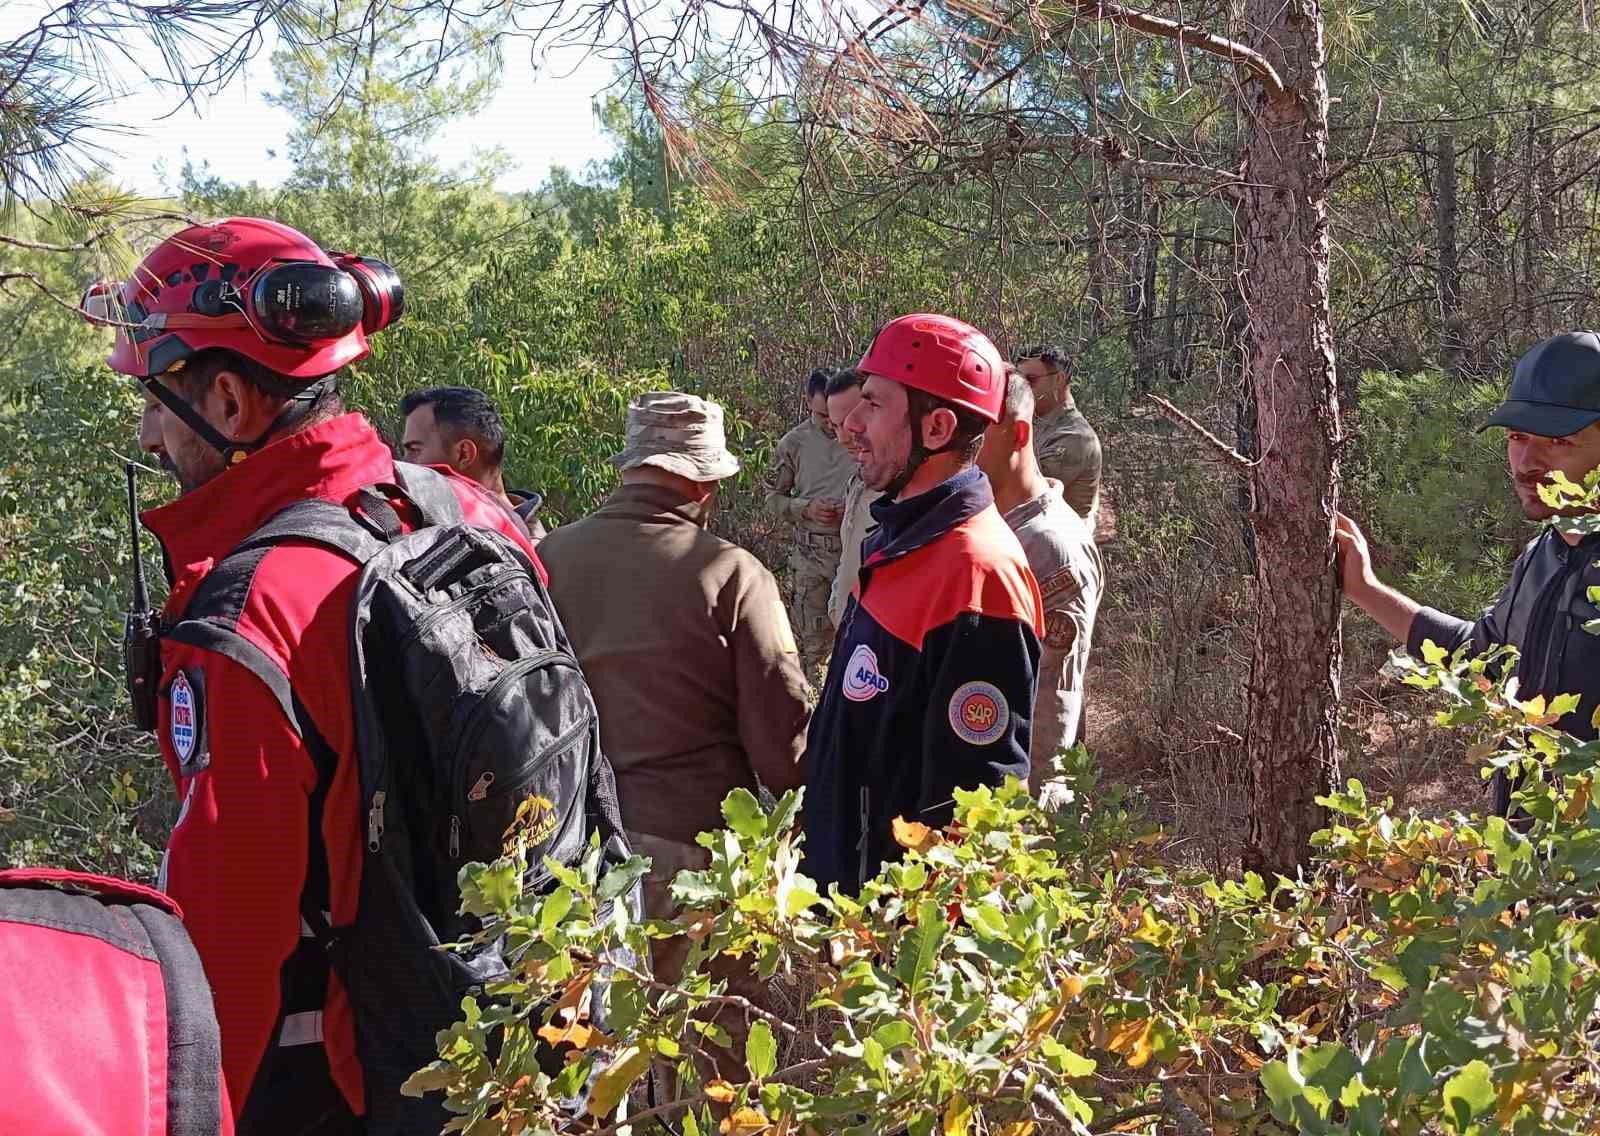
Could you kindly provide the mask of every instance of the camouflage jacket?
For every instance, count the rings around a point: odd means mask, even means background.
[[[1062,406],[1036,419],[1034,429],[1034,445],[1040,467],[1045,476],[1061,483],[1064,500],[1093,526],[1093,517],[1098,500],[1102,468],[1102,450],[1098,435],[1079,410],[1069,391]]]
[[[802,519],[802,513],[811,500],[818,498],[832,498],[843,501],[849,479],[855,471],[855,463],[837,441],[826,434],[809,418],[785,434],[773,451],[765,506],[776,516],[822,531],[837,532],[837,528],[816,525]]]

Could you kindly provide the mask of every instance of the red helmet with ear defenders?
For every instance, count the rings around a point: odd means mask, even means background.
[[[88,320],[114,325],[117,339],[107,362],[113,370],[145,379],[162,373],[194,353],[209,348],[226,348],[280,375],[309,383],[369,354],[367,335],[392,323],[404,310],[403,288],[396,272],[381,260],[325,251],[303,234],[277,222],[254,218],[234,218],[190,227],[165,240],[147,255],[127,281],[92,285],[81,305]]]

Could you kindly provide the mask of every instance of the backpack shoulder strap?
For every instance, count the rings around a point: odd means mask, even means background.
[[[359,564],[363,564],[381,551],[389,538],[387,517],[361,518],[342,505],[329,501],[312,499],[296,502],[284,508],[228,553],[213,575],[229,563],[253,551],[266,549],[291,540],[317,544],[344,554]]]
[[[426,467],[406,462],[395,462],[397,485],[422,514],[423,523],[428,526],[462,524],[465,519],[460,503],[446,476]]]

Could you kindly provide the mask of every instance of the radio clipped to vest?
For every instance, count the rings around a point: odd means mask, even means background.
[[[143,731],[155,731],[158,717],[157,692],[161,675],[160,634],[160,617],[149,605],[139,539],[141,530],[138,508],[135,464],[129,461],[126,465],[127,491],[133,571],[131,604],[125,619],[123,645],[126,684],[136,725]]]

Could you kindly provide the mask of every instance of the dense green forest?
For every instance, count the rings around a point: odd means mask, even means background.
[[[1071,961],[1044,944],[1045,926],[996,925],[986,939],[1014,987],[1088,974],[1109,1001],[1028,1026],[1050,1076],[1079,1087],[1056,1111],[978,1110],[957,1089],[992,1075],[977,1057],[834,1085],[846,1111],[883,1107],[912,1132],[1026,1131],[1035,1118],[1066,1131],[1179,1131],[1206,1104],[1206,1132],[1587,1132],[1598,1123],[1594,906],[1600,810],[1587,796],[1592,753],[1550,740],[1547,722],[1496,695],[1460,694],[1467,664],[1418,663],[1409,687],[1379,672],[1391,644],[1356,614],[1304,647],[1331,708],[1324,755],[1282,742],[1308,800],[1357,777],[1366,786],[1319,808],[1318,869],[1275,890],[1249,835],[1262,806],[1263,652],[1291,674],[1302,651],[1257,625],[1276,554],[1251,518],[1280,507],[1272,465],[1305,435],[1275,430],[1298,415],[1258,368],[1271,297],[1256,275],[1268,245],[1302,242],[1310,197],[1277,228],[1261,194],[1260,65],[1144,26],[1166,20],[1263,44],[1261,4],[1154,4],[1143,14],[1077,1],[999,9],[940,0],[872,39],[870,76],[855,34],[834,55],[740,7],[699,51],[662,31],[619,58],[619,84],[600,109],[612,156],[520,195],[496,191],[497,153],[448,168],[429,155],[432,141],[465,123],[496,86],[519,6],[493,6],[439,29],[433,5],[372,5],[358,34],[344,34],[338,8],[299,7],[273,58],[274,101],[294,115],[289,177],[279,185],[237,184],[227,170],[174,165],[167,198],[139,201],[115,177],[56,157],[54,138],[92,108],[60,98],[85,73],[25,35],[0,49],[0,104],[0,417],[9,443],[0,459],[0,863],[48,863],[152,878],[175,806],[152,741],[127,721],[118,648],[130,564],[120,467],[135,451],[137,389],[99,363],[110,339],[71,311],[86,281],[123,272],[182,216],[263,215],[398,267],[408,310],[349,377],[345,397],[393,435],[403,393],[440,382],[480,386],[501,404],[510,432],[506,481],[545,492],[554,521],[580,517],[607,494],[630,395],[671,386],[723,401],[744,467],[715,524],[781,573],[784,536],[759,509],[766,452],[802,412],[801,381],[812,366],[852,361],[878,323],[909,310],[949,311],[984,328],[1004,350],[1038,340],[1062,344],[1075,360],[1073,390],[1106,447],[1105,594],[1091,664],[1083,815],[1054,829],[1024,802],[974,802],[969,826],[1034,825],[1078,859],[1065,883],[998,844],[960,865],[963,880],[992,871],[1008,911],[1038,910],[1052,887],[1078,896]],[[1372,538],[1385,575],[1426,603],[1468,615],[1495,595],[1530,528],[1514,507],[1501,437],[1473,433],[1523,349],[1547,335],[1600,322],[1600,14],[1577,2],[1292,2],[1292,21],[1315,22],[1324,148],[1312,179],[1325,195],[1324,249],[1300,248],[1325,287],[1329,434],[1311,461]],[[1532,837],[1482,821],[1484,736],[1558,768]],[[775,967],[833,932],[761,923],[747,903],[708,952],[754,942]],[[745,819],[751,874],[721,886],[754,895],[782,876],[784,835]],[[1147,398],[1163,397],[1257,467],[1247,473]],[[957,1018],[970,1000],[954,965],[930,1012]],[[741,1101],[830,1130],[782,1091]],[[1440,687],[1478,704],[1448,732],[1435,721]],[[1094,1084],[1077,1053],[1093,1048],[1122,1074]],[[1528,905],[1516,929],[1487,916],[1497,896]],[[1302,574],[1332,596],[1331,553]],[[451,1091],[477,1093],[483,1069],[466,1070]],[[1312,80],[1275,55],[1284,87]],[[149,476],[145,504],[172,492]],[[893,1013],[859,1022],[876,1038]]]

